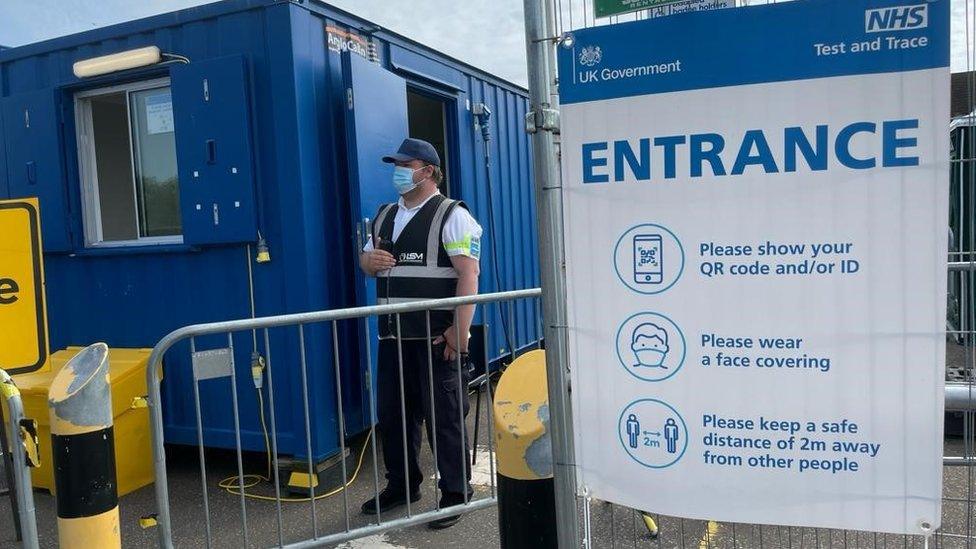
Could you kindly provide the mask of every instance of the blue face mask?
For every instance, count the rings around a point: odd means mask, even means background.
[[[418,170],[413,170],[407,167],[401,166],[395,166],[392,181],[395,188],[400,196],[413,190],[418,186],[419,182],[415,183],[413,180],[413,173]]]
[[[395,166],[393,174],[393,184],[398,194],[403,195],[415,189],[417,185],[413,182],[413,176],[414,170],[401,166]]]

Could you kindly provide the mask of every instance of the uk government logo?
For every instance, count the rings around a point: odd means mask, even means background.
[[[678,59],[669,59],[644,65],[625,67],[609,67],[597,68],[596,66],[603,62],[603,52],[601,46],[590,46],[582,47],[578,55],[578,63],[585,69],[574,71],[573,83],[583,84],[660,75],[677,72],[681,72],[682,61]]]
[[[592,67],[602,62],[602,49],[598,46],[587,46],[582,49],[579,56],[579,60],[580,64],[587,67]]]

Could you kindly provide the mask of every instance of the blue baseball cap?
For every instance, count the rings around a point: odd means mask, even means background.
[[[440,167],[441,164],[439,156],[435,148],[428,142],[423,140],[412,138],[408,138],[403,141],[395,154],[384,156],[381,160],[386,163],[405,162],[412,160],[419,160]]]

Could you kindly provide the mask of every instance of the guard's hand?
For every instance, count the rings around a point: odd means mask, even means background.
[[[457,358],[459,352],[466,353],[468,346],[468,339],[467,334],[462,334],[461,341],[458,341],[457,335],[457,331],[452,324],[442,335],[436,337],[433,341],[434,344],[445,343],[445,347],[443,357],[445,361],[452,361]]]
[[[384,250],[375,249],[368,252],[364,252],[366,256],[366,261],[365,263],[368,270],[375,275],[378,272],[390,269],[396,265],[396,260],[392,254]]]

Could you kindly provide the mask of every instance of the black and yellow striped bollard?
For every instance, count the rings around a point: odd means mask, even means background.
[[[498,514],[500,533],[500,546],[504,549],[527,548],[540,549],[557,547],[553,477],[553,466],[549,428],[549,414],[545,359],[545,351],[535,350],[520,356],[509,366],[501,377],[494,396],[494,428],[497,445]]]
[[[73,357],[55,377],[50,388],[48,401],[50,417],[59,542],[62,549],[103,548],[121,547],[114,445],[113,418],[108,365],[108,348],[103,342],[88,347]]]

